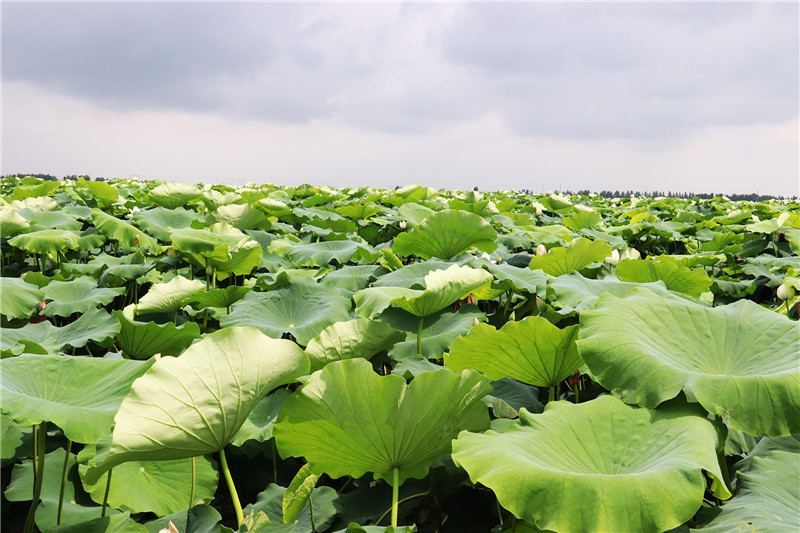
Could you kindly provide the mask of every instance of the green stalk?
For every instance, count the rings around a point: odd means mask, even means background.
[[[61,524],[62,517],[63,503],[66,483],[67,477],[70,453],[71,449],[72,441],[68,439],[66,449],[65,459],[63,464],[62,471],[62,475],[59,498],[59,502],[57,512],[57,525]]]
[[[224,451],[224,449],[219,449],[220,462],[235,510],[237,521],[237,527],[240,529],[243,521],[243,512],[235,486],[229,469]]]
[[[189,507],[190,509],[193,505],[195,497],[196,472],[195,457],[191,457],[191,481],[190,502]]]
[[[555,385],[553,385],[549,387],[549,393],[548,402],[551,402],[555,400]]]
[[[316,533],[314,514],[313,503],[311,496],[309,494],[310,515],[312,529],[312,533]]]
[[[396,528],[398,524],[398,514],[399,482],[399,471],[397,467],[393,467],[392,499],[391,527]]]
[[[108,471],[106,486],[103,501],[101,515],[101,517],[104,517],[106,512],[108,499],[111,483],[111,477],[113,472],[113,468]]]
[[[38,454],[35,460],[37,464],[35,468],[39,473],[36,477],[33,492],[33,497],[24,528],[24,533],[31,533],[34,528],[36,511],[39,503],[43,481],[43,476],[45,456],[46,421],[43,421],[39,427],[35,435],[36,449]]]
[[[34,459],[38,458],[38,446],[37,433],[38,429],[37,424],[32,424],[33,448],[33,455]],[[38,464],[35,459],[33,462],[33,482],[35,488],[39,475]]]
[[[417,352],[418,356],[422,357],[422,350],[421,345],[423,326],[423,317],[419,317],[417,336]]]

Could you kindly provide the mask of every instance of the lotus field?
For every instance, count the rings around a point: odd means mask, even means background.
[[[727,199],[632,198],[439,191],[417,185],[390,190],[247,184],[239,187],[111,180],[43,181],[31,177],[0,180],[1,290],[2,531],[7,532],[415,532],[659,532],[796,531],[800,526],[800,209],[798,201],[733,202]]]

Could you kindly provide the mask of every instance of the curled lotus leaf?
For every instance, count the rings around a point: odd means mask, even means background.
[[[607,394],[585,403],[549,402],[542,414],[535,415],[521,408],[518,423],[514,423],[503,433],[488,431],[484,434],[462,432],[453,443],[453,460],[468,471],[471,480],[491,488],[504,508],[541,529],[562,532],[585,531],[627,531],[660,532],[676,527],[690,519],[702,505],[707,484],[703,470],[715,480],[723,479],[716,455],[717,431],[713,423],[686,403],[657,411],[630,406]],[[718,497],[725,499],[731,496],[721,483],[715,483]]]
[[[68,281],[52,281],[43,288],[46,300],[51,300],[44,309],[44,314],[49,317],[57,316],[66,318],[74,313],[84,313],[93,308],[111,303],[116,297],[125,293],[125,288],[100,288],[93,278],[83,277]]]
[[[368,359],[379,352],[387,350],[397,343],[405,339],[405,333],[397,330],[385,323],[363,318],[358,318],[353,320],[335,323],[322,330],[319,335],[309,342],[305,352],[310,356],[312,372],[322,368],[327,364],[333,361],[358,357]]]
[[[612,250],[610,246],[604,242],[598,240],[594,241],[582,237],[572,241],[570,245],[566,247],[554,248],[548,251],[546,255],[533,257],[528,268],[535,269],[541,269],[546,273],[552,276],[559,276],[579,271],[595,262],[602,262],[604,258],[611,255]]]
[[[196,199],[201,196],[202,192],[194,185],[178,183],[165,183],[156,187],[149,191],[149,198],[151,202],[159,206],[171,209],[187,205],[190,201]]]
[[[95,483],[104,472],[118,464],[134,460],[168,460],[206,455],[220,450],[231,441],[261,399],[277,386],[289,383],[308,372],[308,360],[304,352],[293,342],[280,339],[271,339],[252,327],[234,327],[216,331],[193,345],[178,357],[164,357],[155,362],[148,372],[134,383],[114,419],[115,424],[110,447],[91,461],[84,479],[86,483]]]
[[[15,247],[29,252],[35,254],[43,255],[48,257],[55,258],[58,253],[67,250],[76,250],[79,246],[78,240],[79,236],[77,233],[68,230],[48,229],[21,234],[8,240],[8,244]]]
[[[356,304],[356,313],[367,318],[372,318],[393,304],[418,317],[428,316],[466,297],[472,292],[491,282],[493,278],[491,274],[483,270],[453,264],[445,270],[434,270],[423,277],[423,289],[383,286],[366,288],[356,293],[353,298]]]
[[[415,255],[427,259],[434,257],[449,259],[466,251],[473,246],[489,254],[497,248],[496,238],[497,234],[490,224],[480,216],[466,211],[447,209],[428,216],[419,224],[409,231],[398,235],[392,246],[392,251],[399,256]]]
[[[787,435],[800,433],[800,357],[797,347],[797,325],[791,320],[745,299],[730,305],[711,308],[680,298],[661,295],[644,288],[632,290],[625,299],[606,294],[600,296],[592,309],[581,313],[578,346],[581,355],[598,382],[609,390],[617,389],[625,401],[652,408],[684,391],[689,398],[700,403],[708,412],[728,419],[731,426],[752,435]]]
[[[646,283],[659,281],[663,281],[667,289],[689,295],[697,298],[710,287],[712,282],[703,268],[692,269],[681,265],[675,260],[666,258],[664,261],[638,260],[623,260],[616,266],[616,274],[619,279],[626,282]]]
[[[148,292],[139,301],[136,306],[136,313],[160,313],[173,312],[179,309],[183,306],[185,301],[206,291],[206,285],[203,281],[197,280],[190,280],[179,275],[165,283],[157,283],[151,286]]]
[[[380,376],[374,372],[370,363],[363,359],[348,359],[328,364],[323,370],[315,372],[303,386],[284,403],[273,431],[281,457],[304,456],[314,472],[324,472],[334,478],[349,475],[357,478],[371,471],[376,478],[391,482],[394,468],[398,468],[398,484],[409,478],[421,478],[426,475],[432,462],[441,455],[450,453],[452,439],[463,429],[474,431],[486,429],[489,422],[487,409],[481,398],[491,391],[491,386],[478,373],[467,371],[460,375],[445,369],[420,374],[408,385],[403,377],[394,375]]]
[[[151,363],[114,359],[23,354],[19,356],[0,360],[0,383],[2,387],[3,404],[1,410],[18,423],[31,425],[49,421],[61,428],[69,439],[82,443],[93,443],[103,434],[109,431],[118,408],[129,391],[134,380],[143,375]]]
[[[15,318],[27,318],[33,315],[44,296],[44,292],[36,285],[28,283],[19,278],[0,277],[0,313],[8,317]]]
[[[158,244],[156,239],[148,235],[142,230],[127,222],[106,213],[99,209],[92,209],[92,219],[96,228],[110,239],[116,240],[123,246],[131,248],[146,247],[154,247]]]
[[[560,329],[540,316],[529,316],[520,321],[510,321],[498,330],[488,324],[479,324],[472,328],[467,335],[456,339],[445,356],[445,366],[457,372],[468,368],[480,370],[491,380],[498,380],[509,377],[528,384],[544,387],[554,386],[574,373],[581,366],[582,362],[575,343],[578,332],[578,325]]]

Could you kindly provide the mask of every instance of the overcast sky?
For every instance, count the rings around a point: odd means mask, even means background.
[[[441,188],[496,190],[619,189],[800,195],[800,14],[797,3],[569,3],[565,2],[397,3],[160,3],[20,3],[2,2],[2,173],[33,172],[211,182],[396,186],[414,183]]]

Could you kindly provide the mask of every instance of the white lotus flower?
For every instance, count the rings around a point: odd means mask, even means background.
[[[542,256],[546,255],[547,251],[547,250],[544,244],[540,244],[537,246],[536,255],[538,256]]]
[[[619,251],[615,249],[613,250],[612,251],[611,256],[607,257],[604,258],[604,262],[612,266],[616,266],[619,263],[620,257]]]
[[[402,229],[406,229],[407,225],[405,220],[401,220],[398,225]]]
[[[537,216],[538,215],[541,215],[542,213],[543,212],[541,208],[537,207],[535,212]]]
[[[488,260],[486,261],[491,261],[491,257],[488,253],[484,252],[483,252],[480,257],[483,259]]]
[[[776,293],[778,298],[781,300],[787,300],[791,299],[794,295],[795,291],[793,287],[784,283],[782,283],[778,288]]]

